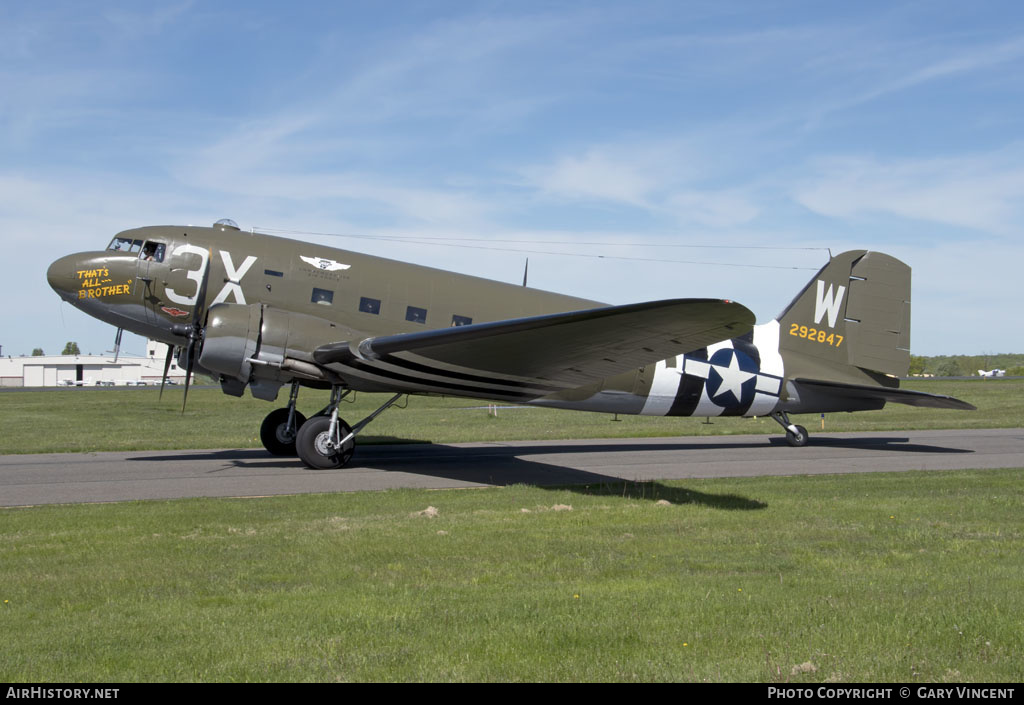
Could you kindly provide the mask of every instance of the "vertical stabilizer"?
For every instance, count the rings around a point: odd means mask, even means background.
[[[909,367],[911,269],[906,264],[884,253],[856,250],[837,255],[814,277],[780,317],[780,348],[786,359],[787,374],[791,377],[853,381],[861,373],[842,369],[850,367],[891,376],[905,376]]]

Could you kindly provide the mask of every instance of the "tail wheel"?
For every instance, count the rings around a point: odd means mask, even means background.
[[[791,431],[787,431],[786,435],[786,439],[789,444],[794,447],[802,447],[807,445],[809,437],[805,427],[799,425],[795,426],[796,432]]]
[[[295,410],[295,431],[289,430],[288,425],[289,408],[281,408],[273,411],[264,418],[260,430],[260,437],[264,447],[273,455],[294,457],[296,453],[296,444],[297,432],[306,422],[305,416]]]
[[[342,448],[335,448],[333,442],[348,435],[351,431],[350,425],[338,418],[338,431],[335,440],[330,437],[331,416],[315,416],[300,427],[296,441],[296,449],[299,456],[307,466],[313,469],[334,469],[342,467],[350,461],[354,451],[354,440],[347,441]]]

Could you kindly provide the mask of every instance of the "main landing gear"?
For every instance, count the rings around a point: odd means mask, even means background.
[[[299,382],[293,382],[287,408],[276,409],[266,416],[261,425],[260,432],[260,438],[267,451],[276,456],[296,456],[296,440],[298,431],[306,422],[306,417],[295,409],[299,388]]]
[[[307,466],[313,469],[334,469],[342,467],[350,461],[354,451],[354,437],[367,425],[401,398],[402,394],[397,394],[352,428],[338,414],[338,404],[352,391],[338,386],[332,386],[330,401],[326,407],[308,420],[295,409],[299,385],[293,381],[288,407],[273,411],[264,420],[261,427],[261,439],[265,448],[273,455],[298,455]]]
[[[771,417],[783,427],[786,431],[786,439],[789,444],[794,447],[802,447],[808,444],[809,435],[805,427],[798,425],[792,424],[787,413],[782,411],[772,412]]]

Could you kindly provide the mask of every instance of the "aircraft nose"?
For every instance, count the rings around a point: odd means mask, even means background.
[[[53,262],[49,267],[47,273],[47,279],[51,287],[64,299],[71,300],[76,289],[77,272],[81,269],[78,255],[68,255]]]

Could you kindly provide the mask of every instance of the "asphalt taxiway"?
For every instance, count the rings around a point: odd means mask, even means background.
[[[825,474],[887,471],[1024,468],[1024,429],[995,429],[833,434],[813,436],[808,447],[792,448],[779,438],[760,435],[704,437],[359,446],[350,466],[339,470],[308,470],[296,459],[274,458],[261,449],[121,452],[0,456],[0,506],[9,506],[200,497],[238,497],[407,488],[460,488],[515,484],[558,485],[693,478]]]

